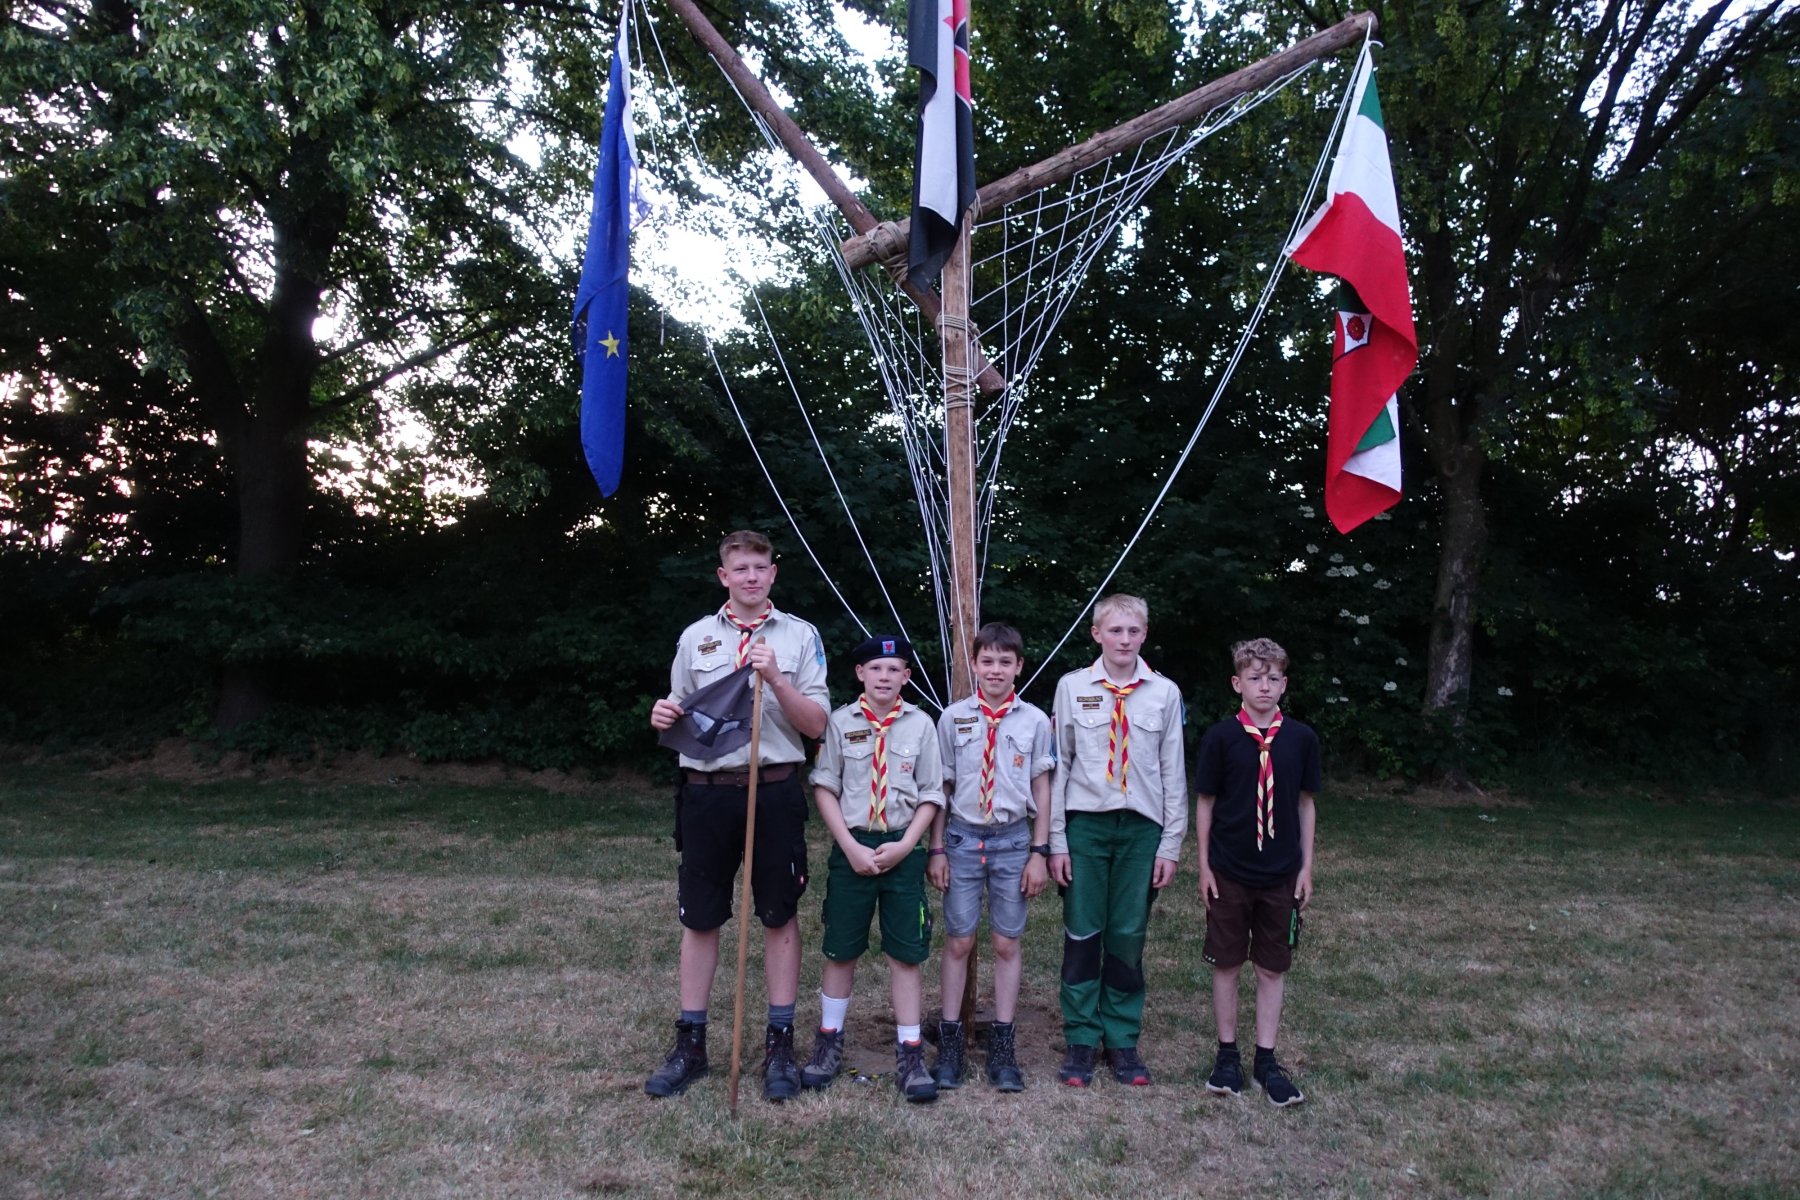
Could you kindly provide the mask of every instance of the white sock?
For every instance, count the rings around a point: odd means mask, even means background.
[[[897,1039],[903,1043],[915,1043],[921,1041],[921,1026],[917,1024],[911,1025],[897,1025]]]
[[[820,996],[822,1013],[820,1026],[822,1030],[833,1032],[843,1029],[850,998],[832,998],[821,991]]]

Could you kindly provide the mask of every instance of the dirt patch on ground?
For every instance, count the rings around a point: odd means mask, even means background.
[[[602,784],[643,782],[639,777],[613,771],[600,780],[583,771],[567,772],[555,769],[529,770],[495,762],[457,763],[426,763],[408,755],[379,755],[366,751],[325,754],[308,759],[258,758],[239,750],[216,756],[186,739],[165,739],[147,756],[111,763],[93,770],[98,779],[152,779],[182,783],[254,780],[294,780],[329,785],[361,786],[409,783],[458,787],[528,786],[554,793],[585,793]]]

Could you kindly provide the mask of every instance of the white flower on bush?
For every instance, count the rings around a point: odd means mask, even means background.
[[[1333,563],[1341,563],[1345,560],[1343,554],[1339,553],[1334,553],[1329,556],[1329,561]]]
[[[1386,692],[1393,692],[1397,691],[1397,683],[1394,681],[1386,681],[1383,686],[1383,690]]]
[[[1305,547],[1305,551],[1309,554],[1316,554],[1320,552],[1320,548],[1317,544],[1309,543]]]
[[[1497,695],[1504,697],[1511,697],[1515,694],[1512,688],[1502,686],[1497,688]]]
[[[1407,665],[1407,660],[1403,657],[1397,657],[1395,661],[1395,665],[1403,667]]]
[[[1380,590],[1386,590],[1392,587],[1391,582],[1385,579],[1381,579],[1374,582],[1373,586]]]
[[[1370,618],[1367,614],[1356,616],[1356,624],[1360,626],[1366,626],[1370,624]]]

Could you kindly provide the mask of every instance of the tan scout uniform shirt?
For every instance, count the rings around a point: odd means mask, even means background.
[[[723,604],[718,611],[691,624],[682,632],[671,668],[670,700],[678,704],[699,688],[715,682],[734,669],[740,631],[725,618]],[[773,649],[782,672],[804,696],[829,711],[829,696],[826,685],[826,659],[819,634],[811,623],[771,607],[770,616],[757,632]],[[758,765],[798,764],[806,759],[804,743],[778,704],[765,692]],[[681,767],[709,772],[741,769],[749,765],[748,744],[712,760],[698,760],[684,754],[679,757]]]
[[[1067,854],[1066,813],[1126,810],[1145,816],[1163,827],[1157,857],[1177,860],[1187,824],[1185,756],[1182,733],[1182,700],[1176,684],[1151,670],[1140,657],[1134,677],[1145,681],[1124,700],[1130,727],[1130,759],[1125,789],[1107,779],[1108,750],[1114,695],[1099,684],[1106,676],[1103,658],[1089,667],[1068,673],[1058,682],[1053,709],[1057,761],[1052,783],[1051,853]]]
[[[913,705],[902,701],[902,711],[887,732],[887,786],[886,823],[890,832],[905,831],[920,804],[944,807],[941,762],[935,728],[930,718]],[[812,785],[835,792],[848,828],[869,830],[870,789],[875,733],[856,702],[832,711],[811,778]]]
[[[973,696],[945,708],[937,723],[945,786],[950,793],[950,812],[971,824],[1004,825],[1035,813],[1030,782],[1054,766],[1049,720],[1040,708],[1020,700],[999,722],[996,741],[994,798],[991,823],[981,811],[980,782],[988,724],[981,712],[979,696]]]

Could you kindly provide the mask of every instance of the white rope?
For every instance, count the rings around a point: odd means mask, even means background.
[[[1221,377],[1185,446],[1136,530],[1068,629],[1026,682],[1027,689],[1054,659],[1104,592],[1142,536],[1186,463],[1219,402],[1266,310],[1287,262],[1285,248],[1311,211],[1313,202],[1347,112],[1351,92],[1346,90],[1320,158],[1316,164],[1304,196],[1273,260],[1269,276]]]

